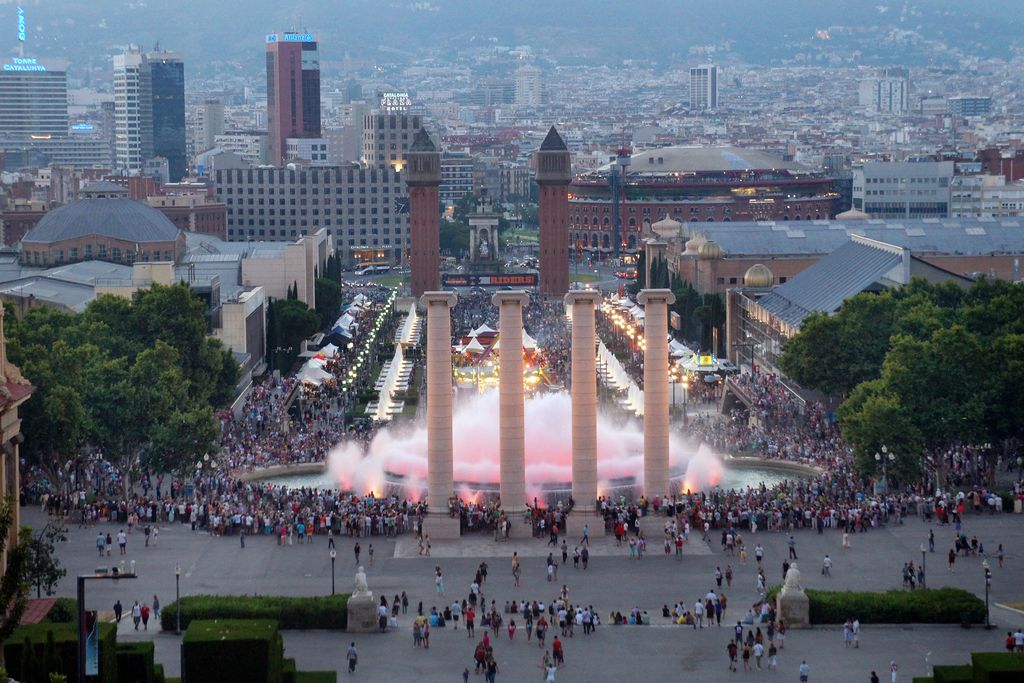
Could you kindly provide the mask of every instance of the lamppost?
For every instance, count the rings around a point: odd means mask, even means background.
[[[684,427],[688,426],[688,396],[689,376],[685,374],[682,380],[683,392],[683,413]]]
[[[888,493],[887,470],[887,462],[895,462],[896,457],[894,453],[889,452],[887,446],[881,445],[881,454],[877,452],[875,454],[876,463],[881,463],[882,473],[882,483],[881,487],[876,486],[876,493]]]
[[[332,548],[330,551],[330,556],[332,571],[332,585],[331,596],[335,595],[335,570],[336,550]]]
[[[175,635],[181,635],[181,617],[180,588],[180,583],[181,569],[180,565],[176,565],[175,569],[176,589],[176,626]]]
[[[923,542],[920,546],[921,555],[922,555],[921,587],[922,589],[926,588],[926,547]]]
[[[989,601],[990,595],[991,578],[992,576],[989,563],[987,559],[984,559],[982,565],[985,578],[985,592],[986,608],[985,629],[990,631],[993,627],[990,621]]]
[[[85,609],[85,581],[90,580],[106,580],[133,579],[137,578],[134,559],[130,562],[130,569],[126,569],[123,559],[120,566],[109,570],[105,567],[97,568],[93,574],[77,576],[77,663],[78,681],[87,681],[87,643],[88,635],[87,613]],[[92,626],[98,629],[98,623],[94,621]],[[93,677],[98,671],[88,673]]]

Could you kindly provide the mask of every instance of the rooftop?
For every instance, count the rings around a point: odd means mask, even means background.
[[[23,242],[48,244],[95,235],[99,235],[126,242],[137,243],[174,242],[178,239],[179,229],[163,213],[141,202],[125,198],[101,197],[86,197],[72,202],[47,213],[23,238]]]
[[[759,170],[783,170],[808,173],[813,170],[797,162],[785,161],[779,157],[764,151],[727,146],[673,146],[646,150],[632,155],[629,169],[630,173],[646,173],[659,174]],[[609,170],[607,165],[601,170]]]

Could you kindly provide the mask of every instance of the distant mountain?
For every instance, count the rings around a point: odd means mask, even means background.
[[[266,32],[303,28],[318,35],[324,61],[340,61],[345,55],[394,63],[433,49],[449,55],[469,45],[528,45],[562,63],[615,64],[627,59],[649,60],[664,65],[697,58],[690,48],[713,47],[713,54],[764,64],[796,59],[809,63],[843,62],[920,64],[949,62],[961,55],[1006,56],[1024,44],[1024,2],[997,0],[840,0],[293,0],[175,0],[25,0],[30,54],[96,63],[129,41],[149,47],[159,40],[162,46],[184,53],[192,68],[202,72],[211,63],[235,62],[258,69]],[[0,0],[0,26],[12,26],[11,31],[0,31],[0,51],[12,54],[16,7],[14,0]]]

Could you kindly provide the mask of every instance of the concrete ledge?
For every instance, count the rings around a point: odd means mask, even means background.
[[[298,463],[298,464],[268,467],[254,470],[238,475],[238,479],[246,483],[259,480],[283,476],[307,474],[322,474],[326,469],[326,463]]]

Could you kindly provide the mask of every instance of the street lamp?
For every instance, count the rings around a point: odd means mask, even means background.
[[[181,569],[180,565],[176,565],[175,569],[176,589],[176,626],[175,635],[181,635],[181,617],[180,588],[180,583]]]
[[[990,621],[989,603],[991,580],[992,575],[989,562],[986,558],[982,564],[984,570],[985,582],[986,615],[985,624],[985,629],[990,631],[993,627]]]
[[[683,411],[684,427],[688,426],[688,412],[687,414],[688,406],[688,397],[687,393],[689,384],[689,376],[684,376],[682,380],[683,392]]]
[[[924,543],[920,545],[921,556],[922,555],[921,587],[922,589],[926,588],[926,547]]]
[[[336,550],[332,548],[330,551],[330,556],[332,571],[332,585],[331,596],[335,595],[335,570]]]
[[[876,487],[876,489],[881,488],[881,491],[876,490],[876,493],[888,493],[887,470],[887,462],[893,462],[894,464],[896,458],[894,453],[889,452],[887,446],[883,445],[881,447],[881,454],[877,452],[875,454],[876,463],[881,463],[882,473],[882,487]]]

